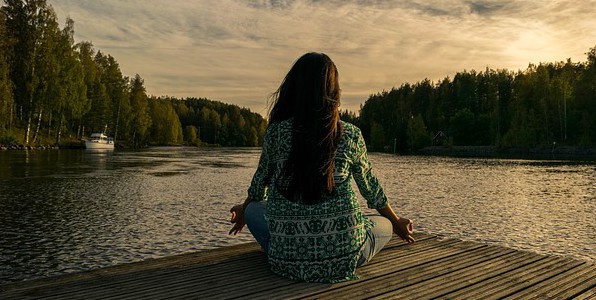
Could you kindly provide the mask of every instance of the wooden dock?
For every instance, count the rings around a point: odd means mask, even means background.
[[[81,273],[8,284],[0,286],[0,299],[239,299],[277,299],[300,298],[331,299],[499,299],[596,299],[596,265],[587,262],[559,256],[546,256],[492,245],[441,238],[417,233],[418,243],[408,245],[395,239],[368,264],[358,270],[360,279],[336,284],[322,284],[298,282],[285,279],[270,272],[264,254],[258,251],[256,243],[245,244],[106,268]]]

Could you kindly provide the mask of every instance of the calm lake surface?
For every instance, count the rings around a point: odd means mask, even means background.
[[[248,232],[235,237],[229,237],[229,207],[243,200],[258,161],[260,149],[244,149],[152,148],[140,151],[92,152],[76,150],[18,151],[0,151],[0,283],[4,283],[68,273],[252,241]],[[546,254],[563,255],[591,261],[596,260],[596,162],[394,156],[384,154],[370,154],[374,169],[398,214],[414,219],[417,231],[455,238],[501,245]]]

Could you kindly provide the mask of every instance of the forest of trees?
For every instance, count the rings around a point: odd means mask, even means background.
[[[46,0],[4,0],[4,4],[0,9],[0,145],[20,144],[24,145],[57,144],[66,139],[75,141],[93,132],[106,132],[119,142],[133,146],[156,145],[197,145],[205,143],[233,146],[256,146],[261,144],[267,122],[259,115],[237,106],[204,99],[182,99],[148,96],[141,76],[127,77],[122,74],[118,63],[114,57],[95,49],[91,42],[74,42],[74,20],[67,19],[63,28],[59,27],[56,14]]]
[[[199,145],[204,143],[228,146],[261,146],[267,123],[261,116],[247,109],[206,99],[148,96],[141,76],[127,77],[123,75],[115,58],[94,48],[90,41],[74,42],[74,21],[68,18],[61,30],[52,7],[44,0],[5,0],[0,12],[0,145],[15,144],[25,145],[58,144],[63,140],[75,141],[93,132],[106,131],[120,143],[133,146],[156,145]],[[499,147],[539,147],[561,145],[594,147],[596,143],[596,46],[587,52],[587,61],[579,63],[567,62],[532,64],[524,71],[493,70],[487,68],[484,72],[464,71],[435,83],[427,79],[414,84],[406,83],[399,87],[370,96],[362,106],[358,115],[353,112],[341,111],[341,117],[360,126],[371,151],[392,151],[394,144],[400,152],[413,151],[432,145],[489,145]]]
[[[406,83],[397,88],[370,96],[361,107],[359,116],[343,111],[342,119],[349,120],[359,125],[372,151],[391,151],[395,142],[399,151],[410,151],[433,145],[451,146],[456,145],[487,145],[499,147],[541,147],[557,145],[592,147],[596,146],[596,46],[587,52],[587,62],[573,63],[569,59],[565,62],[532,64],[524,71],[493,70],[487,68],[484,72],[468,71],[458,72],[452,79],[446,78],[436,83],[426,79],[414,84]]]

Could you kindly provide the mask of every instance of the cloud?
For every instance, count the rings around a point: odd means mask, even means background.
[[[53,0],[52,4],[61,19],[69,16],[75,20],[75,39],[92,41],[96,48],[115,57],[126,75],[141,74],[149,94],[184,97],[205,97],[246,106],[264,115],[267,97],[273,92],[294,61],[306,51],[326,52],[338,65],[343,96],[342,107],[354,110],[371,94],[408,82],[413,83],[426,78],[437,80],[463,70],[493,68],[523,69],[530,63],[559,61],[569,57],[576,61],[583,61],[589,48],[595,46],[596,0],[564,1],[417,0],[395,1],[367,0],[272,0],[264,1],[225,0],[181,1],[133,0],[127,1]]]

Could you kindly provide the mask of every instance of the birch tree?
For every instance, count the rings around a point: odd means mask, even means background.
[[[34,113],[38,105],[35,95],[41,81],[38,69],[40,63],[45,63],[42,48],[57,27],[55,14],[45,0],[4,0],[5,4],[2,9],[6,19],[6,27],[10,37],[13,41],[10,62],[10,76],[13,81],[14,87],[13,91],[20,118],[25,120],[24,144],[28,145]]]
[[[9,75],[8,54],[10,50],[9,40],[6,28],[6,19],[4,14],[0,13],[0,136],[3,135],[6,129],[10,129],[14,112],[14,101],[12,91],[13,85]]]

